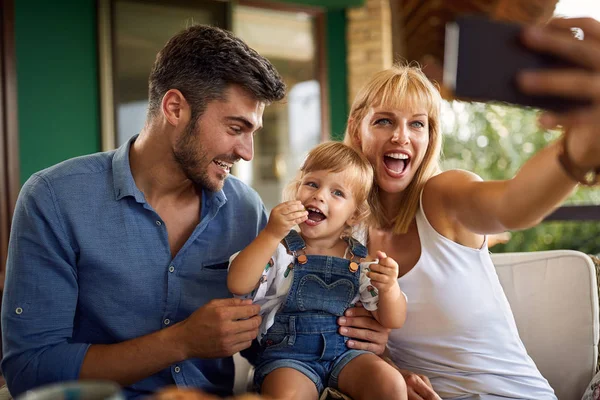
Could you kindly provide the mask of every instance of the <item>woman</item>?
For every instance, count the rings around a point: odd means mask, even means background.
[[[399,284],[410,300],[407,321],[403,328],[392,331],[388,344],[392,360],[402,370],[409,388],[409,399],[437,398],[425,377],[429,378],[436,393],[443,398],[480,399],[504,398],[557,399],[527,353],[519,337],[513,317],[489,257],[486,235],[534,226],[565,200],[578,183],[600,171],[600,23],[592,19],[553,20],[550,27],[528,29],[523,40],[532,48],[572,60],[588,68],[581,70],[527,73],[518,77],[522,90],[530,93],[558,95],[591,99],[594,105],[586,109],[563,114],[544,114],[539,121],[546,129],[561,124],[566,132],[562,139],[549,145],[528,161],[512,180],[485,182],[470,172],[454,170],[440,173],[438,163],[441,146],[439,127],[440,95],[419,69],[407,67],[392,68],[376,75],[359,93],[351,109],[345,141],[365,154],[374,167],[378,190],[372,198],[374,217],[365,232],[369,251],[382,250],[399,263]],[[563,32],[576,25],[584,31],[585,39],[579,42]]]

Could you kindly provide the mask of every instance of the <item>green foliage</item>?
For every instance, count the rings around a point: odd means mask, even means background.
[[[549,143],[559,137],[560,132],[541,130],[537,125],[538,110],[520,108],[494,104],[454,102],[444,102],[442,112],[442,130],[444,134],[444,155],[442,164],[444,169],[464,169],[476,173],[486,180],[499,180],[512,178],[523,163],[534,154]],[[519,232],[513,232],[511,240],[507,243],[493,247],[494,252],[533,251],[556,249],[570,249],[579,250],[589,254],[600,254],[600,223],[597,221],[548,222],[531,229]],[[565,204],[591,204],[600,205],[600,189],[596,188],[592,189],[579,187]]]

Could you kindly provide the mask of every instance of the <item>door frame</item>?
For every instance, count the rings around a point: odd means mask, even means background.
[[[15,46],[14,23],[15,15],[14,0],[0,0],[0,24],[1,28],[0,33],[0,179],[0,291],[4,286],[4,274],[8,249],[8,243],[12,218],[16,201],[20,187],[19,163],[18,128],[16,66]]]

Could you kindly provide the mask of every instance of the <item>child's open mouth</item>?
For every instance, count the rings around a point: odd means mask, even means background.
[[[318,224],[327,218],[320,210],[314,207],[310,206],[306,207],[306,208],[308,212],[308,218],[305,222],[310,226],[314,226]]]

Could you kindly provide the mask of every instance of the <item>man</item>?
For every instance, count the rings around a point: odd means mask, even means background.
[[[250,346],[260,322],[259,307],[230,297],[225,284],[229,256],[245,247],[266,224],[265,208],[256,193],[228,173],[238,159],[250,160],[253,155],[253,135],[262,125],[263,107],[284,97],[285,85],[271,64],[230,33],[214,27],[194,26],[173,37],[158,55],[149,79],[149,105],[147,123],[141,132],[118,150],[71,159],[33,175],[22,189],[16,208],[10,242],[2,315],[4,354],[2,369],[13,397],[45,383],[78,379],[110,379],[123,385],[126,397],[145,396],[166,385],[193,386],[218,395],[229,394],[234,380],[232,354]],[[360,309],[348,311],[356,316],[342,320],[342,334],[367,341],[350,341],[350,346],[382,352],[388,334]]]

